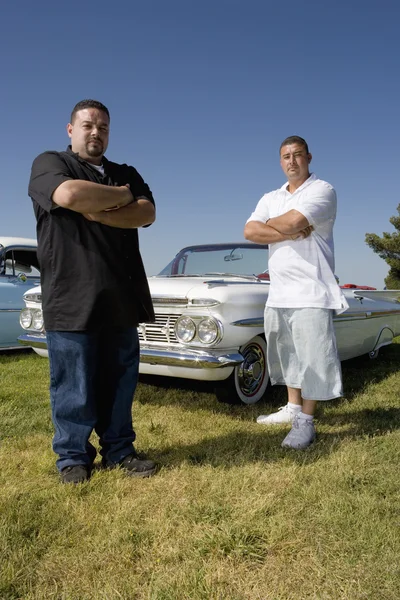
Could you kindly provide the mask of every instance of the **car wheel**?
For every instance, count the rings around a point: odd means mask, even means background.
[[[253,404],[259,401],[264,395],[268,385],[269,377],[266,359],[266,343],[263,337],[257,336],[239,349],[244,358],[243,362],[236,367],[229,379],[219,384],[215,391],[218,400],[222,402]]]

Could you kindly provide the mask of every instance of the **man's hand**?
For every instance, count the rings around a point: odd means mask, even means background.
[[[305,239],[306,238],[314,231],[314,227],[310,225],[304,229],[289,237],[293,240]]]
[[[118,210],[127,206],[133,202],[134,198],[130,190],[130,184],[125,184],[124,186],[120,186],[120,189],[125,188],[129,189],[129,194],[125,193],[121,199],[121,203],[119,204],[99,212],[93,213],[84,213],[83,215],[87,220],[92,221],[99,222],[103,222],[104,218],[104,213]]]
[[[128,188],[128,189],[130,193],[130,200],[128,194],[125,194],[126,197],[121,200],[121,203],[112,207],[105,209],[105,212],[116,210],[117,210],[129,204],[133,201],[134,201],[134,198],[131,191],[130,190],[130,184],[126,184],[120,187],[123,188]]]

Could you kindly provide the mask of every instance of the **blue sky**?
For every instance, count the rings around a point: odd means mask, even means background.
[[[35,223],[27,189],[32,159],[43,150],[66,148],[68,140],[65,129],[73,104],[87,96],[106,103],[111,113],[111,133],[108,159],[133,164],[152,188],[157,204],[157,223],[140,233],[143,258],[149,275],[159,272],[181,247],[194,243],[242,241],[244,224],[262,194],[284,184],[279,164],[278,146],[286,136],[296,134],[307,138],[313,157],[312,166],[317,175],[333,184],[338,194],[338,216],[335,227],[336,271],[342,283],[352,282],[382,287],[389,267],[364,244],[365,232],[394,231],[388,219],[395,213],[400,197],[393,185],[398,171],[400,72],[400,4],[397,0],[361,1],[288,0],[284,2],[262,0],[99,0],[95,3],[5,0],[1,7],[0,35],[2,158],[0,233],[4,235],[35,236]]]

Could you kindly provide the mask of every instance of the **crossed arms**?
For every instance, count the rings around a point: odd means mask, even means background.
[[[271,243],[289,240],[303,239],[309,236],[313,230],[307,219],[298,211],[293,209],[277,217],[271,218],[265,223],[257,221],[250,221],[245,225],[244,234],[245,239],[258,243]]]
[[[112,227],[123,228],[137,228],[153,223],[155,219],[155,209],[153,203],[145,197],[135,199],[128,185],[114,187],[83,180],[74,180],[70,179],[60,184],[53,193],[52,198],[53,202],[59,206],[82,214],[87,220],[98,222]]]

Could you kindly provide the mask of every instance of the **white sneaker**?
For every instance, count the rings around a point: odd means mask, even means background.
[[[294,410],[286,404],[285,406],[279,408],[278,412],[272,413],[268,415],[261,415],[257,418],[256,423],[267,425],[272,424],[278,424],[293,423],[295,417],[301,409],[300,406],[298,411]]]
[[[286,448],[301,449],[307,448],[314,440],[316,436],[315,428],[313,420],[304,419],[296,415],[290,431],[283,441],[281,445]]]

